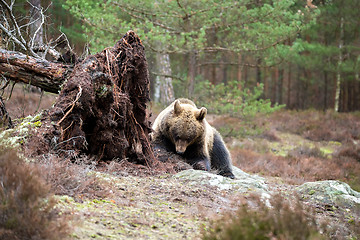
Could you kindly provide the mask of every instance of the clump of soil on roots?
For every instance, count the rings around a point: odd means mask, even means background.
[[[42,144],[36,143],[39,148],[35,151],[39,154],[51,151],[73,158],[83,154],[94,156],[97,161],[107,161],[115,159],[127,159],[132,162],[148,165],[156,161],[149,140],[150,124],[145,105],[149,102],[149,77],[147,63],[143,46],[140,39],[133,31],[129,31],[114,47],[105,49],[101,52],[90,56],[76,65],[70,77],[62,89],[53,108],[47,113],[43,120],[48,123],[42,133]]]

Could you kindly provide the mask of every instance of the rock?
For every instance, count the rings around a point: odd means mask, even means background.
[[[330,180],[326,181],[310,182],[305,183],[300,186],[296,188],[296,191],[301,194],[303,198],[318,202],[319,203],[331,206],[340,207],[351,209],[360,210],[360,193],[352,189],[348,184],[339,181]]]
[[[191,169],[179,172],[174,177],[176,178],[188,180],[190,184],[201,184],[206,185],[215,186],[221,190],[234,190],[240,192],[259,191],[262,193],[268,193],[268,187],[265,182],[265,179],[261,177],[255,175],[251,175],[244,172],[237,167],[233,167],[233,172],[236,178],[232,179],[225,177],[209,172],[198,170]]]

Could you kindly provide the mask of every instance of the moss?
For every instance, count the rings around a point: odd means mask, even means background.
[[[30,115],[24,118],[14,120],[15,126],[14,128],[10,129],[8,129],[0,133],[0,144],[10,147],[18,147],[23,144],[26,140],[30,133],[30,130],[33,129],[38,128],[42,126],[42,122],[40,121],[41,117],[41,113],[38,114],[34,116],[30,116]]]
[[[109,92],[112,92],[113,89],[110,87],[109,89],[109,86],[104,84],[105,85],[102,85],[98,88],[96,90],[96,95],[101,98],[104,97],[106,97]]]
[[[313,190],[311,190],[307,193],[310,195],[312,195],[316,193],[316,191],[312,189]]]
[[[42,126],[42,122],[41,121],[37,121],[33,123],[34,127],[41,127]]]

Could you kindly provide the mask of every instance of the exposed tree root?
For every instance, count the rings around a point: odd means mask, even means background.
[[[89,154],[96,157],[96,159],[106,161],[116,159],[126,159],[130,161],[150,166],[159,161],[155,159],[149,140],[150,125],[146,110],[146,105],[149,100],[149,74],[143,46],[139,38],[133,31],[129,31],[113,48],[108,48],[97,54],[88,57],[76,65],[69,79],[65,84],[53,108],[48,115],[53,124],[47,130],[44,135],[45,141],[50,148],[59,153],[74,157],[84,154]]]

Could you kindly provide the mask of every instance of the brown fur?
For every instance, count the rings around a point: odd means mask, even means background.
[[[224,157],[226,160],[218,160],[215,164],[216,168],[224,168],[227,176],[233,177],[231,170],[230,156],[220,135],[205,119],[207,112],[206,108],[198,109],[194,103],[188,99],[181,98],[175,101],[160,113],[154,122],[153,127],[153,141],[157,147],[164,147],[168,150],[183,156],[190,165],[204,164],[206,170],[210,170],[210,162],[212,159],[212,155],[218,159]],[[217,152],[212,154],[212,151],[215,145],[214,140],[216,135],[217,140],[216,145]],[[211,161],[212,167],[214,165]]]
[[[208,149],[211,144],[212,146],[213,132],[212,127],[208,123],[205,118],[206,112],[207,112],[206,108],[197,109],[196,105],[191,101],[187,99],[179,99],[175,101],[159,114],[153,124],[154,138],[158,135],[163,135],[173,142],[176,148],[176,152],[185,152],[186,148],[190,145],[197,141],[203,143],[206,147],[206,154],[208,157]],[[184,140],[183,138],[179,139],[175,139],[174,135],[170,133],[175,131],[180,134],[187,135],[183,137],[189,139],[188,141]],[[198,118],[201,119],[199,122]]]

